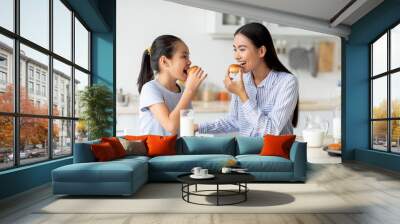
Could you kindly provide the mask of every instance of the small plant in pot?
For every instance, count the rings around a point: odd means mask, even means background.
[[[80,92],[79,105],[82,111],[81,114],[81,118],[83,122],[87,128],[89,141],[103,137],[110,136],[109,130],[112,126],[113,104],[113,100],[112,93],[109,88],[102,84],[96,84],[87,87],[82,91]]]

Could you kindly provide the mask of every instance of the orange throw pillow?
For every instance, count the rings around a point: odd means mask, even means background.
[[[112,147],[114,151],[117,158],[125,157],[126,155],[126,151],[121,143],[118,138],[114,137],[103,137],[102,139],[101,137],[101,142],[109,142]]]
[[[264,138],[264,142],[263,147],[260,153],[260,155],[265,156],[278,156],[283,157],[287,159],[290,159],[290,149],[294,141],[295,141],[296,135],[283,135],[279,136],[271,135],[265,135]]]
[[[151,135],[147,137],[148,156],[152,157],[156,156],[167,155],[175,155],[176,153],[176,143],[177,137],[176,135],[172,136],[161,136]]]
[[[107,142],[103,142],[98,144],[93,144],[91,145],[91,149],[96,159],[96,160],[101,162],[103,161],[107,161],[112,160],[117,158],[117,157],[113,148],[111,144]]]

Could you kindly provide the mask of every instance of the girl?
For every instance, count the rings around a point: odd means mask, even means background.
[[[190,103],[202,81],[206,78],[207,74],[199,68],[193,74],[188,77],[187,72],[191,63],[189,59],[189,50],[185,43],[177,37],[172,35],[163,35],[156,38],[153,42],[150,48],[144,51],[142,60],[141,69],[137,83],[140,96],[139,103],[139,117],[141,133],[144,134],[160,135],[164,136],[177,134],[179,127],[180,110],[190,108]],[[185,81],[185,89],[176,84],[177,80]]]
[[[215,133],[238,132],[243,136],[263,136],[267,134],[280,135],[293,133],[293,127],[297,126],[298,112],[298,83],[297,78],[286,69],[279,60],[275,51],[272,39],[270,34],[266,27],[258,23],[250,23],[241,27],[235,32],[233,45],[234,51],[234,57],[241,67],[239,78],[238,80],[231,80],[228,73],[224,80],[225,87],[232,94],[232,98],[230,106],[230,111],[227,117],[218,120],[214,122],[201,123],[194,128],[201,133]]]

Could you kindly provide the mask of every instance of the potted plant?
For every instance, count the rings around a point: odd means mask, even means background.
[[[81,116],[82,122],[77,124],[83,124],[87,127],[88,135],[89,140],[97,139],[102,137],[111,136],[107,129],[110,129],[112,125],[113,105],[113,100],[112,93],[109,88],[104,85],[100,84],[96,84],[87,87],[79,93],[79,105],[82,111]]]
[[[76,124],[76,129],[75,127],[77,134],[77,141],[80,142],[86,140],[87,140],[87,132],[88,130],[85,120],[81,119],[79,120],[78,120]]]

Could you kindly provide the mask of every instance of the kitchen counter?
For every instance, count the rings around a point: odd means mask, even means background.
[[[335,99],[317,100],[301,100],[299,106],[299,110],[302,111],[325,111],[329,110],[332,111],[341,104],[341,99],[339,98]]]
[[[195,113],[225,113],[229,111],[229,107],[230,101],[211,101],[207,102],[203,101],[193,101],[192,103]],[[300,101],[299,108],[300,111],[325,111],[334,110],[336,106],[340,105],[340,100],[335,100],[320,100],[322,101],[304,100]],[[117,104],[117,115],[133,115],[138,114],[138,106],[137,102],[129,104],[128,106],[122,106]]]
[[[193,101],[192,103],[194,110],[195,113],[223,113],[228,112],[229,108],[229,101],[212,101],[208,102],[200,101]],[[125,107],[119,106],[117,104],[117,115],[122,114],[126,115],[130,114],[135,115],[133,114],[138,114],[138,107],[137,103],[133,103],[135,104],[129,104],[131,105]]]

